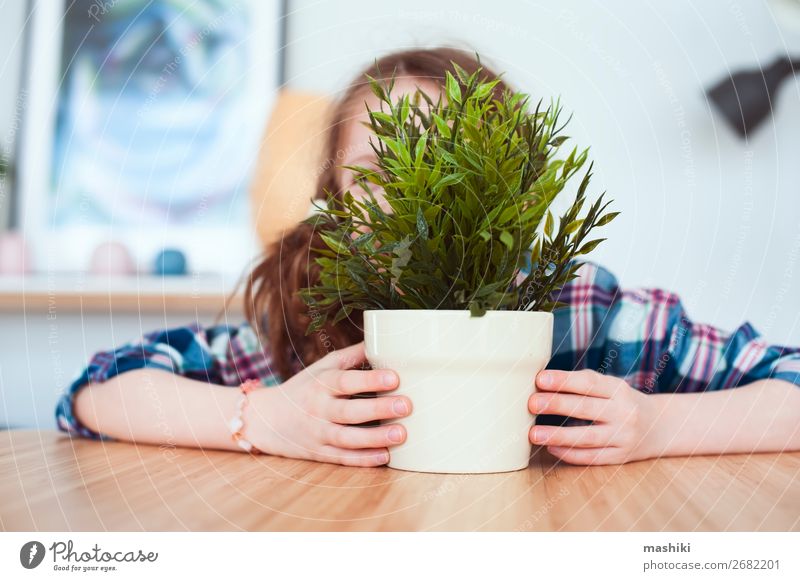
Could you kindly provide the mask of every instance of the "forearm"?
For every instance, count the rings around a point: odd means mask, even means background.
[[[142,443],[234,450],[240,450],[233,441],[227,426],[229,419],[235,415],[239,390],[193,380],[157,369],[140,369],[120,374],[105,382],[84,387],[76,395],[74,413],[79,421],[94,431],[119,439]]]
[[[765,452],[800,450],[800,388],[782,380],[762,380],[742,387],[713,392],[664,394],[651,395],[655,421],[646,437],[653,442],[653,456],[677,456],[681,455]]]

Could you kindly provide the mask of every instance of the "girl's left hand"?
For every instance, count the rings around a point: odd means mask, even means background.
[[[617,464],[654,457],[657,453],[653,444],[657,417],[654,396],[649,396],[633,388],[622,379],[587,370],[573,372],[552,370],[546,370],[539,373],[536,378],[537,392],[529,398],[529,410],[535,414],[553,414],[591,420],[595,423],[587,426],[556,426],[534,425],[528,435],[532,443],[546,446],[550,453],[567,463],[588,465]]]

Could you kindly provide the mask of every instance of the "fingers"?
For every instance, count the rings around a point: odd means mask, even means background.
[[[375,420],[398,418],[407,416],[412,410],[410,398],[402,396],[387,396],[374,398],[354,399],[335,398],[331,400],[330,408],[326,419],[341,424],[357,424]]]
[[[345,348],[335,350],[327,355],[319,362],[323,368],[344,370],[351,369],[362,364],[366,361],[365,345],[363,341]]]
[[[599,448],[613,445],[614,437],[614,429],[608,425],[597,425],[581,427],[574,426],[570,427],[537,425],[530,430],[530,439],[532,443],[540,445],[572,447],[581,448]]]
[[[380,448],[399,444],[406,440],[406,429],[401,425],[395,424],[373,427],[365,427],[345,426],[331,423],[329,427],[326,439],[328,444],[340,448],[351,449]]]
[[[399,384],[399,376],[392,370],[381,369],[368,371],[356,370],[330,370],[321,372],[316,380],[334,395],[339,396],[350,395],[367,392],[377,392],[394,390]]]
[[[389,451],[385,448],[363,449],[352,450],[328,445],[325,446],[316,454],[314,459],[318,461],[358,467],[367,467],[380,466],[386,464],[389,460]]]
[[[589,420],[607,420],[611,415],[612,400],[588,396],[563,393],[552,393],[540,392],[532,395],[529,400],[529,410],[534,414],[554,414]]]
[[[545,370],[536,375],[536,388],[545,391],[566,392],[603,398],[611,398],[621,381],[617,378],[610,377],[590,370],[573,371],[573,372],[557,370]]]
[[[603,448],[574,448],[558,446],[548,446],[547,450],[554,456],[561,460],[571,464],[586,465],[599,465],[620,464],[626,462],[622,449],[609,447]]]

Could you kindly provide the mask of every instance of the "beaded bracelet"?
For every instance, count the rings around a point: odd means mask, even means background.
[[[241,394],[237,402],[237,414],[230,421],[228,426],[231,432],[234,442],[241,448],[247,452],[260,455],[261,451],[254,447],[250,441],[244,438],[242,433],[244,428],[243,412],[249,401],[248,394],[263,385],[257,379],[248,379],[240,385]]]

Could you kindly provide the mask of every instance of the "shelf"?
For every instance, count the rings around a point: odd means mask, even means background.
[[[148,275],[118,276],[94,275],[75,273],[57,273],[20,276],[0,276],[0,311],[52,311],[61,310],[85,312],[219,312],[225,309],[229,312],[242,312],[241,296],[234,297],[226,309],[225,303],[237,282],[218,275],[207,274],[170,277]]]

